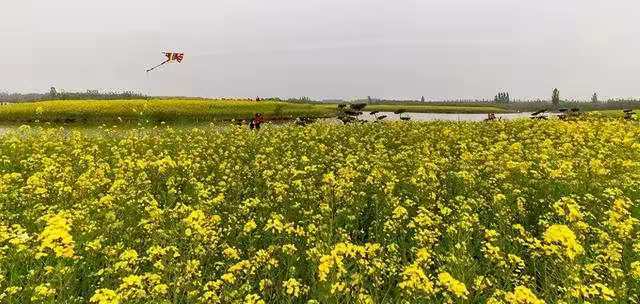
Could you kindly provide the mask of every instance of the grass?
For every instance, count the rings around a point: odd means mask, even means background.
[[[601,110],[595,112],[601,115],[607,117],[619,118],[624,116],[624,114],[622,110]]]

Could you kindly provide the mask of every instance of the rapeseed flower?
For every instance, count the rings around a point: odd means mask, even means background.
[[[70,258],[74,257],[74,249],[75,243],[70,233],[71,227],[69,220],[65,216],[63,213],[57,214],[45,217],[46,226],[39,236],[40,244],[40,252],[46,255],[47,251],[52,251],[56,256],[61,257]]]
[[[115,291],[108,289],[98,289],[90,299],[91,304],[92,303],[101,304],[118,304],[120,303],[120,299],[118,295]]]
[[[536,295],[532,291],[526,287],[522,286],[517,286],[513,292],[506,293],[505,298],[506,302],[510,304],[543,304],[546,303],[542,300],[538,299]]]
[[[329,303],[337,301],[359,303],[469,302],[508,303],[639,302],[640,223],[636,208],[640,203],[640,124],[593,117],[566,122],[521,120],[489,124],[464,122],[392,123],[348,125],[314,124],[303,128],[282,126],[251,133],[243,127],[212,125],[183,128],[144,124],[130,128],[101,126],[88,130],[71,130],[45,126],[10,128],[0,135],[0,263],[11,271],[0,274],[0,302],[139,303],[259,303],[274,302]],[[142,103],[135,113],[146,113]]]
[[[462,298],[466,298],[468,294],[468,291],[465,284],[455,279],[447,272],[443,272],[438,274],[438,281],[440,285],[457,297]]]
[[[583,247],[579,244],[573,231],[565,225],[552,225],[545,231],[544,236],[545,241],[550,244],[546,247],[550,252],[555,253],[559,252],[563,254],[572,260],[574,259],[579,255],[583,253]]]

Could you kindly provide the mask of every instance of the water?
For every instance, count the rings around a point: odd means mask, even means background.
[[[400,116],[405,117],[410,117],[412,121],[434,121],[438,120],[445,121],[482,121],[488,118],[488,114],[458,114],[436,113],[404,113],[401,115],[395,114],[392,112],[381,112],[376,114],[375,116],[370,114],[370,112],[365,112],[357,118],[369,121],[375,121],[379,117],[384,115],[388,116],[383,121],[395,121],[400,120]],[[522,112],[520,113],[508,113],[496,114],[496,119],[509,120],[523,118],[527,118],[531,116],[531,112]]]

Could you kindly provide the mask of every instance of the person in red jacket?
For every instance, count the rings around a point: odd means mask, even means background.
[[[250,129],[254,129],[258,130],[260,129],[260,125],[264,122],[264,119],[261,113],[256,113],[258,114],[255,114],[249,125]]]

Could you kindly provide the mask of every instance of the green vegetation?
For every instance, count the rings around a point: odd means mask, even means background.
[[[551,100],[554,107],[555,108],[559,108],[560,102],[561,101],[560,97],[560,93],[558,89],[556,87],[553,91],[552,95],[552,99]]]
[[[510,101],[510,97],[508,92],[500,92],[495,96],[494,101],[496,103],[509,103]]]
[[[614,118],[621,118],[625,117],[625,113],[621,110],[601,110],[603,111],[598,111],[594,112],[596,116],[597,115],[600,115],[605,117]],[[631,114],[632,118],[637,120],[638,118],[637,111],[636,112]]]
[[[31,102],[47,100],[121,100],[144,99],[148,98],[147,96],[139,92],[127,91],[118,92],[112,91],[88,90],[81,92],[73,92],[62,90],[58,91],[55,87],[51,87],[48,93],[28,93],[24,94],[20,93],[12,93],[0,92],[0,102]]]

